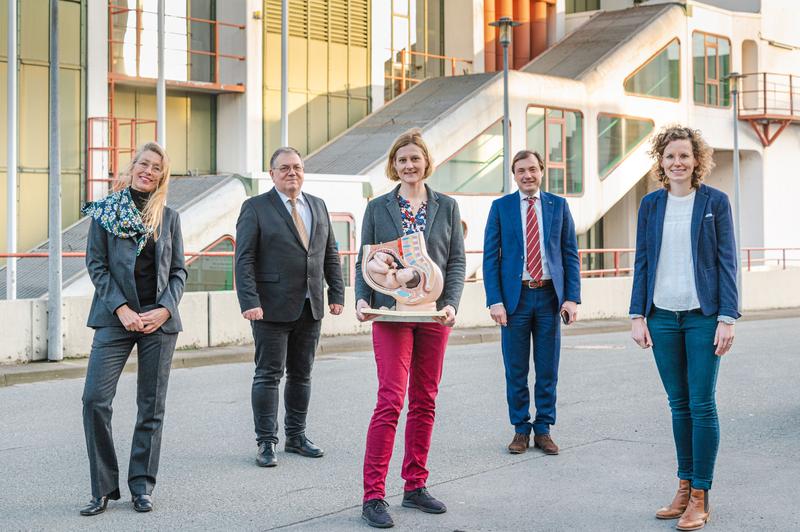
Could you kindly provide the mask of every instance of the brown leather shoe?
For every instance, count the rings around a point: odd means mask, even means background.
[[[681,479],[679,482],[679,487],[673,501],[667,506],[663,507],[656,512],[656,518],[665,520],[676,519],[682,516],[688,504],[690,496],[690,481]]]
[[[512,441],[508,446],[508,451],[512,454],[521,454],[526,452],[530,445],[530,434],[515,433],[514,437]]]
[[[683,531],[692,531],[702,529],[709,520],[710,510],[708,495],[708,491],[691,488],[690,497],[687,507],[676,526],[677,529]]]
[[[550,455],[555,455],[559,454],[559,449],[558,447],[551,438],[549,434],[534,435],[534,446],[542,450],[545,454]]]

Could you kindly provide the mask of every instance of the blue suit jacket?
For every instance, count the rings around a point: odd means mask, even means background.
[[[486,226],[484,245],[483,265],[484,285],[488,306],[502,302],[508,314],[514,313],[521,294],[524,257],[524,239],[522,228],[519,193],[515,191],[496,200],[492,204]],[[548,267],[558,299],[559,307],[565,300],[580,303],[580,267],[574,223],[565,198],[541,191],[542,228],[546,245],[545,253]]]
[[[736,248],[730,203],[726,194],[706,185],[701,185],[696,194],[693,208],[690,233],[693,265],[697,295],[704,315],[716,314],[738,318],[738,295],[736,283]],[[645,196],[641,201],[638,217],[634,276],[630,308],[630,313],[648,316],[652,308],[656,275],[660,252],[668,194],[667,189],[660,189]]]

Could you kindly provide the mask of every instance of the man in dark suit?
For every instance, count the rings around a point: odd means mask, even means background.
[[[544,166],[542,158],[537,152],[522,150],[515,155],[511,168],[519,190],[493,201],[486,227],[483,264],[484,284],[491,316],[500,327],[510,421],[515,427],[515,435],[508,449],[513,454],[525,453],[530,443],[530,431],[534,431],[534,445],[547,454],[558,454],[558,447],[550,437],[550,427],[556,421],[556,389],[560,348],[559,313],[567,325],[575,321],[580,300],[580,268],[574,224],[566,199],[540,190]],[[534,345],[535,386],[534,391],[536,415],[531,423],[528,378],[532,337]]]
[[[270,159],[270,172],[275,188],[243,202],[237,225],[236,266],[237,294],[244,319],[251,320],[255,344],[255,373],[252,388],[252,405],[258,446],[257,465],[264,467],[277,466],[276,451],[278,424],[279,384],[285,370],[285,451],[319,458],[325,453],[305,436],[306,418],[310,397],[312,368],[324,313],[323,282],[327,282],[329,310],[334,316],[342,313],[344,299],[344,285],[338,252],[326,205],[322,199],[301,192],[304,177],[303,162],[295,148],[284,147],[277,150]]]

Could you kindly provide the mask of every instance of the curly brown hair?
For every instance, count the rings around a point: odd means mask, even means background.
[[[697,164],[694,169],[691,181],[692,188],[698,188],[704,179],[715,166],[713,159],[713,150],[703,138],[700,131],[679,125],[666,125],[658,134],[654,136],[651,142],[651,147],[648,153],[654,162],[649,173],[669,191],[669,179],[666,175],[661,165],[663,154],[668,144],[677,140],[689,140],[692,145],[693,155]]]
[[[422,137],[422,131],[418,128],[414,128],[400,135],[394,142],[389,152],[385,171],[388,178],[392,181],[399,181],[400,178],[394,167],[394,162],[396,154],[399,149],[408,145],[415,145],[421,150],[426,161],[426,168],[423,177],[424,180],[432,174],[434,168],[434,164],[428,148]]]

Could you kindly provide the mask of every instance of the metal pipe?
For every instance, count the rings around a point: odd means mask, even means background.
[[[7,69],[7,249],[8,253],[17,253],[17,116],[17,8],[15,0],[8,0]],[[8,258],[6,264],[6,299],[11,300],[16,299],[17,289],[17,283],[16,258]]]
[[[740,200],[740,170],[739,151],[738,128],[738,100],[739,96],[738,83],[741,76],[737,73],[731,73],[729,77],[732,86],[733,108],[733,171],[735,184],[734,191],[734,223],[736,246],[737,276],[737,286],[739,310],[742,308],[742,288],[741,245],[741,223]]]
[[[48,247],[49,251],[48,324],[48,360],[55,361],[63,360],[62,322],[62,281],[61,188],[60,175],[61,167],[60,160],[59,75],[58,0],[50,0],[49,79],[49,194]]]
[[[288,137],[288,36],[289,32],[288,23],[288,0],[283,0],[281,10],[281,113],[280,132],[281,146],[288,146],[289,142]]]
[[[503,193],[509,193],[511,188],[510,149],[509,126],[509,85],[508,81],[509,75],[508,54],[508,44],[503,44],[503,81],[504,85],[503,98],[503,175]]]
[[[158,21],[157,25],[158,41],[158,65],[157,96],[157,124],[156,139],[162,147],[166,149],[166,92],[164,56],[165,58],[165,0],[158,0]]]

